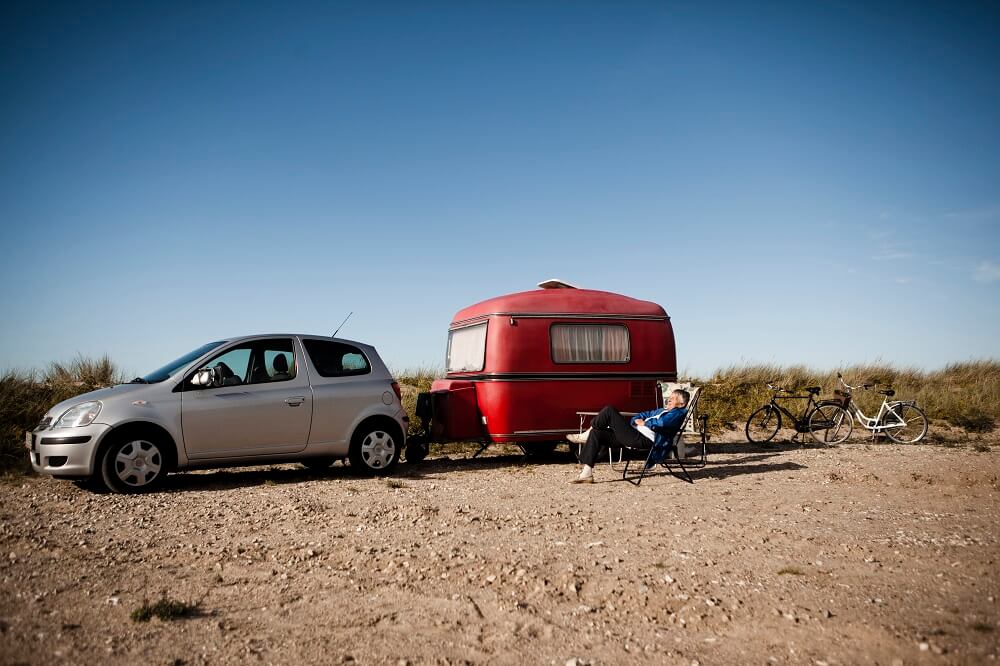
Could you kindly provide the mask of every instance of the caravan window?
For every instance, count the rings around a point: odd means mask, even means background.
[[[448,372],[457,372],[480,371],[484,369],[487,322],[452,330],[449,334],[446,364]]]
[[[624,363],[630,361],[630,344],[628,330],[624,325],[578,324],[553,324],[550,329],[552,360],[557,363]]]

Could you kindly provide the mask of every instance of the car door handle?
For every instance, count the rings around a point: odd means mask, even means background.
[[[293,397],[286,398],[284,402],[288,405],[294,407],[301,405],[305,401],[305,397],[301,396],[295,396]]]

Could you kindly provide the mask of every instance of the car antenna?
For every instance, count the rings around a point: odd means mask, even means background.
[[[347,316],[344,321],[340,324],[331,336],[332,337],[336,337],[336,336],[339,331],[347,321],[353,314],[352,310]]]

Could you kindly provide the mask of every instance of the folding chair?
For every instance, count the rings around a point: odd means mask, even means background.
[[[672,391],[682,389],[689,393],[688,415],[684,425],[680,432],[681,436],[677,444],[676,458],[685,460],[689,469],[698,469],[704,467],[707,462],[707,421],[710,415],[699,412],[699,401],[701,393],[701,387],[697,387],[688,382],[683,383],[659,382],[661,405]],[[691,446],[685,445],[684,436],[696,438],[696,442]]]
[[[695,387],[688,383],[683,384],[660,382],[661,404],[664,402],[664,398],[674,390],[681,389],[688,391],[689,397],[685,419],[681,427],[668,445],[666,452],[655,447],[650,448],[638,476],[629,477],[628,473],[631,460],[626,460],[622,475],[622,479],[639,486],[646,473],[655,465],[659,464],[666,468],[671,474],[688,482],[694,483],[687,469],[700,469],[707,464],[707,423],[708,415],[697,413],[698,400],[700,396],[700,387]],[[688,451],[684,441],[685,435],[694,435],[700,439],[700,456],[691,458],[690,454],[698,451],[697,446]],[[681,475],[674,471],[670,462],[676,463],[680,467]]]

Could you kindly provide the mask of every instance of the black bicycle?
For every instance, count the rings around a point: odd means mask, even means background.
[[[763,444],[773,439],[782,426],[782,413],[786,416],[794,426],[796,435],[808,432],[816,442],[823,444],[836,444],[845,441],[850,435],[853,428],[853,419],[842,405],[832,400],[815,401],[815,397],[821,392],[820,387],[810,387],[805,389],[806,395],[768,383],[768,389],[773,392],[770,402],[754,411],[748,419],[745,429],[747,440],[752,443]],[[808,401],[801,415],[797,416],[784,406],[778,403],[779,400],[803,400]]]

